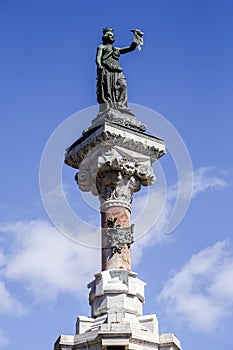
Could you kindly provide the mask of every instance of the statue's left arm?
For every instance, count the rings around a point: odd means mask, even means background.
[[[134,42],[132,42],[130,46],[122,48],[119,48],[120,54],[124,54],[135,50],[137,46],[138,45]]]
[[[143,32],[137,29],[134,30],[131,30],[134,34],[133,40],[130,46],[122,48],[119,48],[119,50],[120,54],[124,54],[135,50],[138,44],[139,52],[141,49],[142,44],[143,46]]]

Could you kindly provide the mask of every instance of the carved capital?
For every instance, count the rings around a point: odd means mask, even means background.
[[[146,186],[153,184],[155,180],[155,176],[153,172],[152,163],[162,156],[165,152],[165,146],[163,140],[144,133],[115,124],[108,121],[104,121],[103,125],[98,125],[85,132],[82,137],[67,149],[65,159],[66,164],[79,170],[75,177],[77,183],[81,191],[90,191],[94,195],[100,197],[101,203],[101,211],[116,206],[123,206],[130,210],[133,193],[139,190],[141,185]]]
[[[127,207],[130,209],[133,193],[140,190],[141,185],[146,186],[153,184],[155,180],[155,176],[151,164],[150,158],[129,150],[115,146],[104,145],[97,148],[88,154],[81,164],[78,172],[75,177],[75,179],[79,187],[83,191],[89,191],[93,194],[100,197],[101,206],[106,207],[115,206],[117,200],[117,205]]]
[[[105,211],[105,210],[114,205],[119,206],[124,206],[130,210],[132,201],[133,193],[139,191],[141,186],[140,184],[140,180],[134,175],[135,171],[135,163],[131,161],[121,159],[118,161],[115,159],[112,165],[108,164],[103,165],[98,172],[96,178],[96,186],[99,196],[101,204],[101,210]]]

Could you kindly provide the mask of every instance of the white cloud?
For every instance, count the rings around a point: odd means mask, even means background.
[[[11,294],[7,288],[4,282],[0,280],[0,314],[11,314],[15,316],[19,316],[23,314],[25,312],[24,308],[18,300],[12,295]]]
[[[228,183],[223,178],[218,175],[215,175],[214,172],[215,168],[211,167],[201,167],[194,172],[193,195],[192,193],[192,195],[193,199],[197,194],[204,192],[209,189],[222,189],[228,186]]]
[[[9,344],[9,340],[5,332],[3,331],[5,330],[0,329],[0,347],[5,347]]]
[[[197,194],[200,194],[210,189],[220,190],[228,186],[227,182],[224,178],[217,174],[215,174],[216,170],[214,167],[209,166],[207,167],[201,167],[194,171],[193,174],[193,183],[192,198],[195,198]],[[167,195],[169,200],[173,200],[176,198],[178,190],[178,183],[175,184],[170,186],[168,189]],[[185,198],[186,194],[186,189],[187,187],[187,192],[190,185],[189,182],[189,174],[185,174],[187,175],[183,177],[185,179],[182,184],[183,189],[182,194]]]
[[[212,331],[218,327],[223,319],[227,317],[232,312],[233,306],[233,256],[227,248],[227,242],[223,241],[203,250],[192,256],[179,272],[176,272],[166,283],[157,300],[164,302],[167,308],[167,312],[175,318],[188,323],[191,328],[207,332]]]
[[[140,263],[142,257],[143,251],[147,246],[151,246],[155,244],[160,244],[166,240],[170,240],[171,237],[165,234],[165,230],[167,223],[168,218],[170,211],[170,202],[167,202],[164,206],[164,198],[163,194],[159,190],[150,191],[147,206],[145,211],[143,211],[141,216],[139,216],[135,222],[135,241],[132,247],[132,262],[134,266]],[[146,200],[143,196],[140,196],[135,204],[135,210],[140,211],[143,201]]]
[[[30,293],[39,301],[55,299],[59,293],[65,292],[77,294],[78,292],[86,290],[85,286],[92,276],[94,272],[97,272],[99,263],[99,250],[91,249],[78,245],[61,235],[59,231],[46,221],[40,220],[32,221],[20,221],[14,224],[7,225],[3,228],[5,232],[11,233],[13,239],[9,250],[5,257],[5,264],[1,272],[2,277],[8,280],[22,282]]]
[[[168,222],[169,222],[177,195],[178,188],[178,184],[168,186],[166,195],[156,188],[151,190],[143,195],[139,196],[133,203],[133,210],[137,215],[137,219],[135,222],[136,239],[132,251],[132,260],[135,265],[140,263],[143,251],[147,246],[169,241],[172,239],[171,235],[166,234]],[[203,167],[196,170],[193,175],[193,189],[192,198],[206,191],[211,188],[217,190],[223,189],[228,186],[227,182],[224,179],[217,175],[213,174],[214,168],[210,167]],[[182,215],[184,216],[186,212],[183,212],[181,207]],[[183,183],[184,189],[187,183]],[[183,196],[185,196],[185,189],[183,192]],[[189,185],[187,185],[187,190],[188,192]],[[176,213],[180,213],[178,209]],[[187,182],[189,181],[187,175]],[[138,215],[142,212],[141,216]]]

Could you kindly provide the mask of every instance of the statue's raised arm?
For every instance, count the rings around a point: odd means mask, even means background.
[[[96,55],[97,73],[97,100],[100,105],[100,113],[103,113],[112,109],[120,111],[120,112],[132,115],[128,107],[128,103],[126,79],[123,73],[123,70],[119,63],[119,58],[121,54],[124,54],[135,50],[138,44],[138,49],[140,50],[143,43],[143,32],[137,29],[132,30],[134,36],[131,45],[123,48],[114,47],[115,37],[112,28],[103,28],[102,44],[98,46]]]
[[[138,44],[138,49],[140,52],[143,45],[143,32],[137,29],[133,29],[130,31],[134,33],[133,41],[129,47],[121,48],[120,49],[120,53],[122,54],[127,53],[136,49],[136,48]]]

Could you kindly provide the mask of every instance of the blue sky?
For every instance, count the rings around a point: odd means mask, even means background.
[[[43,207],[39,186],[39,168],[43,149],[54,130],[72,114],[96,104],[95,87],[95,54],[101,38],[103,26],[112,26],[115,30],[116,46],[129,45],[132,36],[131,29],[137,27],[145,32],[145,44],[142,51],[126,55],[120,59],[128,82],[129,101],[159,112],[177,129],[184,141],[191,157],[194,171],[194,193],[189,209],[178,228],[170,235],[163,234],[174,204],[177,176],[174,160],[169,152],[160,162],[167,184],[166,208],[157,226],[133,245],[133,268],[147,284],[144,314],[156,313],[160,323],[160,332],[175,332],[185,350],[231,348],[233,297],[232,169],[232,155],[233,33],[233,3],[229,0],[189,0],[121,1],[107,3],[101,0],[33,1],[2,0],[0,4],[1,80],[0,93],[2,170],[1,174],[0,297],[0,348],[8,350],[35,348],[51,348],[59,334],[73,334],[77,315],[90,314],[86,284],[100,268],[99,251],[77,245],[58,233]],[[74,171],[66,166],[63,170],[64,187],[71,206],[80,211],[81,218],[98,228],[99,218],[98,212],[86,204],[80,205],[82,198],[73,181]],[[83,127],[88,127],[91,118],[77,122],[77,139]],[[150,131],[162,138],[155,120],[150,120]],[[140,212],[140,203],[147,193],[143,192],[135,200],[135,213]],[[151,189],[151,197],[158,204],[160,200],[158,186]],[[144,222],[153,214],[153,209],[146,207]]]

